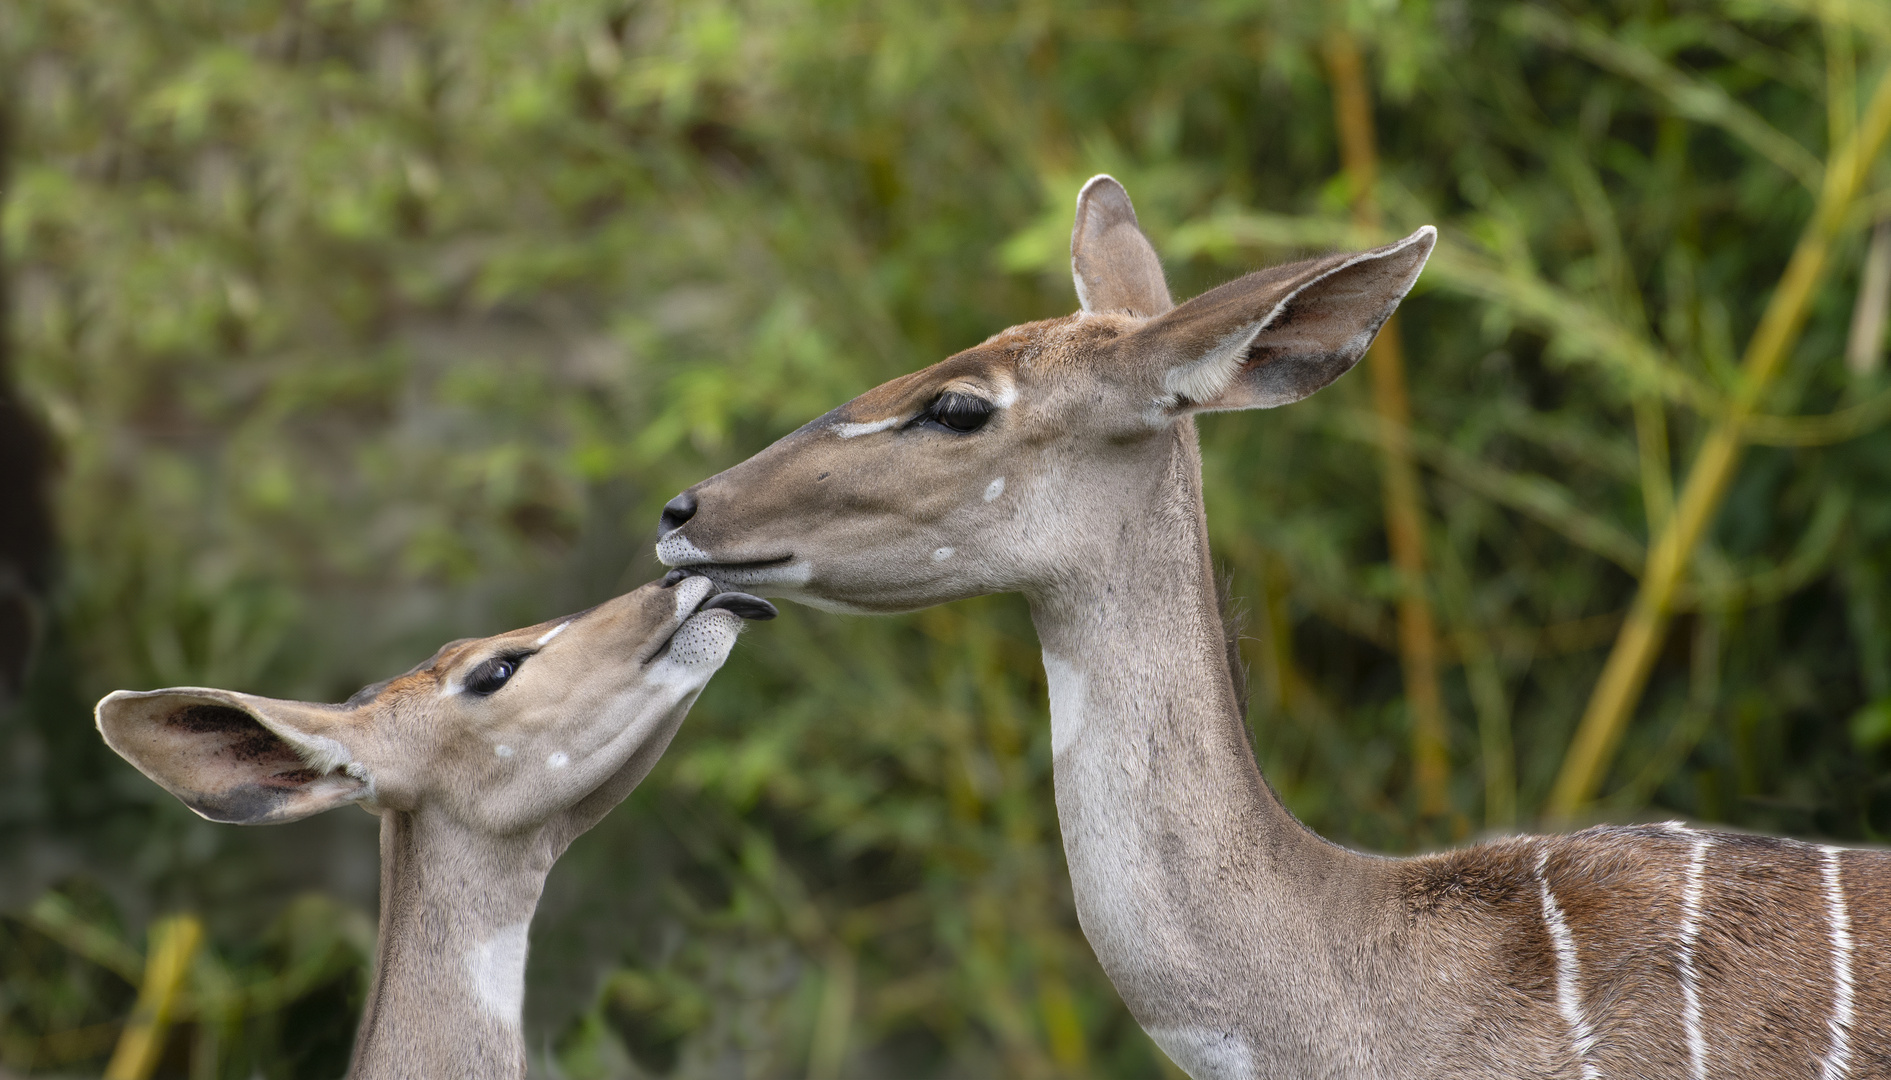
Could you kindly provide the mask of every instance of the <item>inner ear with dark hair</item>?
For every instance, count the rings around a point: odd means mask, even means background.
[[[345,710],[200,688],[143,692],[119,691],[100,701],[96,721],[107,744],[201,816],[214,821],[243,824],[269,824],[291,821],[366,797],[369,791],[368,777],[342,743],[322,731],[335,728]]]
[[[1436,230],[1426,225],[1401,241],[1364,252],[1336,254],[1255,272],[1196,297],[1146,323],[1116,342],[1148,376],[1159,379],[1156,403],[1165,414],[1274,407],[1302,400],[1354,367],[1415,282],[1435,244]]]

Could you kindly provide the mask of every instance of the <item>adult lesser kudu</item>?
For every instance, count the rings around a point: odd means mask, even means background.
[[[773,618],[772,606],[744,593],[721,592],[705,577],[688,577],[670,586],[653,583],[575,616],[483,639],[452,642],[408,674],[365,688],[343,706],[312,704],[195,687],[112,693],[97,706],[97,723],[108,745],[199,814],[217,822],[272,825],[350,802],[381,816],[380,924],[374,974],[348,1076],[362,1080],[522,1078],[526,1065],[521,1025],[528,926],[550,869],[569,844],[626,797],[659,759],[694,700],[729,655],[743,618]]]
[[[1891,855],[1665,825],[1512,838],[1408,860],[1371,857],[1327,843],[1294,820],[1259,774],[1233,689],[1206,539],[1195,412],[1280,406],[1308,396],[1353,367],[1417,277],[1436,239],[1430,227],[1386,247],[1261,270],[1176,306],[1123,188],[1099,176],[1078,197],[1071,255],[1080,312],[1009,329],[944,361],[870,391],[674,499],[664,511],[658,557],[725,583],[846,612],[895,612],[1001,590],[1024,593],[1038,631],[1049,688],[1056,802],[1081,926],[1135,1018],[1178,1064],[1197,1077],[1891,1077]]]

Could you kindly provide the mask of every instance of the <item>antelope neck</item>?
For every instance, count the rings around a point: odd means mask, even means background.
[[[1125,493],[1121,521],[1094,528],[1101,540],[1081,571],[1030,597],[1051,695],[1055,798],[1081,926],[1103,966],[1140,1022],[1171,1056],[1197,1076],[1246,1076],[1256,1058],[1330,1062],[1345,1052],[1308,1041],[1379,1026],[1361,1012],[1373,974],[1346,960],[1362,938],[1373,939],[1382,863],[1326,843],[1295,820],[1260,776],[1236,702],[1209,558],[1194,427],[1178,420],[1149,490]]]
[[[473,832],[435,813],[386,811],[381,816],[380,926],[374,974],[349,1075],[357,1080],[415,1076],[451,1076],[463,1078],[516,1078],[526,1073],[521,1021],[528,926],[555,856],[529,837],[492,837]]]

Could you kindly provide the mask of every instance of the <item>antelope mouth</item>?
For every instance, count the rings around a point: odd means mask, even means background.
[[[740,591],[726,591],[710,596],[697,610],[696,615],[712,610],[726,610],[747,621],[765,621],[775,619],[780,613],[769,601]]]
[[[668,585],[689,576],[705,576],[721,587],[744,586],[796,586],[805,584],[812,574],[808,564],[789,554],[769,559],[740,562],[703,561],[686,563],[673,568],[664,579]]]
[[[649,665],[666,657],[676,638],[690,623],[712,611],[726,611],[745,621],[766,621],[776,618],[779,613],[773,604],[759,597],[743,592],[713,588],[693,608],[679,618],[671,630],[650,652],[644,663]],[[713,587],[720,584],[704,575],[680,569],[667,574],[663,582],[665,588],[671,587],[690,577],[703,576]]]

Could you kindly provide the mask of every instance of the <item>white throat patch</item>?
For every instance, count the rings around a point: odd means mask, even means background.
[[[1053,758],[1060,756],[1075,742],[1082,732],[1085,721],[1084,711],[1086,702],[1087,680],[1084,674],[1068,662],[1046,651],[1042,655],[1049,691],[1052,733]]]
[[[490,938],[473,946],[464,956],[475,998],[481,1006],[498,1018],[515,1027],[521,1023],[529,922],[522,921],[502,928]]]

